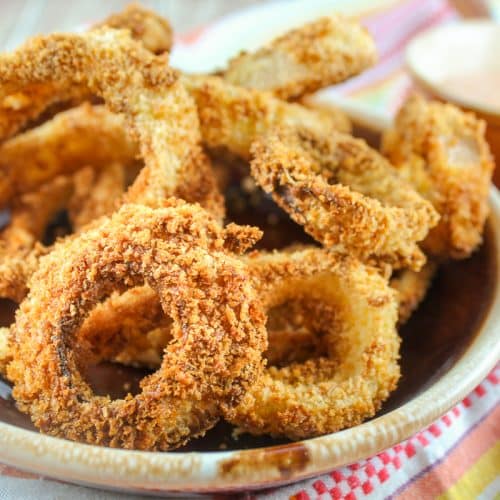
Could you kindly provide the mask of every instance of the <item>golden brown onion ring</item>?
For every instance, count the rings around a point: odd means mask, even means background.
[[[130,4],[124,8],[120,13],[113,14],[97,25],[93,28],[106,27],[116,29],[125,29],[129,30],[131,37],[142,42],[146,49],[155,54],[161,54],[170,50],[173,42],[173,30],[168,20],[149,10],[138,4]]]
[[[269,90],[278,97],[286,100],[297,99],[306,94],[313,93],[321,88],[341,82],[363,71],[375,63],[377,57],[375,44],[369,33],[360,24],[341,15],[334,15],[318,19],[288,32],[253,53],[243,53],[232,59],[224,73],[224,79],[235,85],[262,90]]]
[[[407,181],[424,197],[431,202],[441,217],[439,223],[430,233],[423,243],[423,248],[427,253],[440,258],[466,258],[481,244],[484,225],[489,212],[488,197],[494,164],[485,135],[486,123],[471,113],[467,113],[452,105],[426,101],[421,97],[415,95],[406,102],[397,115],[394,128],[386,132],[383,137],[383,152],[398,168]]]
[[[19,302],[27,293],[27,281],[36,268],[39,257],[47,252],[47,248],[37,242],[42,239],[48,225],[55,215],[66,207],[73,191],[73,185],[70,178],[58,177],[41,187],[37,192],[23,194],[12,206],[10,222],[0,233],[0,297],[9,299]]]
[[[254,434],[268,434],[296,439],[308,438],[356,425],[374,414],[395,387],[399,377],[398,354],[400,340],[395,327],[397,319],[397,306],[394,292],[377,270],[366,266],[353,259],[336,256],[321,249],[307,249],[289,253],[255,254],[249,258],[249,265],[261,299],[266,310],[294,300],[307,300],[322,306],[322,314],[328,317],[330,326],[326,334],[327,356],[280,368],[272,367],[266,369],[263,376],[250,389],[237,407],[226,413],[226,418],[246,432]]]
[[[43,258],[31,284],[29,296],[21,304],[11,331],[13,360],[8,366],[8,378],[14,382],[13,395],[21,411],[29,413],[36,426],[46,433],[84,442],[124,448],[165,450],[181,445],[191,437],[201,435],[216,422],[220,414],[235,406],[262,370],[262,353],[266,346],[265,318],[243,264],[225,251],[225,233],[218,223],[199,207],[171,199],[164,208],[152,209],[142,205],[126,205],[97,228],[57,244],[52,252]],[[142,381],[140,394],[113,401],[108,397],[96,396],[83,378],[79,369],[84,360],[78,358],[75,343],[76,331],[94,305],[114,290],[138,286],[146,283],[157,292],[166,315],[173,319],[173,340],[166,349],[160,369]]]
[[[60,89],[86,89],[88,93],[102,97],[111,111],[124,114],[126,127],[132,138],[137,141],[145,166],[129,193],[128,201],[148,204],[180,192],[187,201],[198,202],[208,207],[221,206],[222,199],[216,188],[216,182],[208,160],[201,150],[198,119],[195,106],[177,77],[177,73],[168,67],[167,56],[155,56],[129,37],[126,31],[100,29],[82,34],[58,34],[36,37],[30,40],[13,53],[0,55],[0,98],[37,86],[54,92]]]
[[[276,98],[268,92],[247,89],[230,84],[215,76],[191,76],[183,75],[181,79],[197,104],[203,141],[210,148],[224,147],[233,153],[246,159],[250,158],[250,146],[257,137],[267,134],[277,126],[301,127],[319,133],[327,134],[333,130],[350,131],[351,126],[348,118],[342,112],[334,113],[308,109],[298,104],[288,103]]]
[[[47,122],[13,138],[0,145],[0,170],[2,174],[0,186],[0,198],[4,204],[17,195],[35,190],[58,175],[71,173],[87,165],[98,168],[116,162],[127,164],[132,163],[138,153],[136,145],[125,135],[123,118],[110,112],[102,106],[92,106],[86,103],[78,107],[61,112]]]
[[[76,233],[92,221],[110,213],[115,209],[124,191],[123,167],[117,163],[97,170],[87,167],[70,176],[60,176],[41,186],[38,191],[21,195],[13,204],[9,224],[0,233],[0,297],[8,298],[17,302],[22,301],[28,290],[27,282],[37,266],[38,258],[50,250],[40,243],[48,225],[57,214],[65,209],[69,209],[69,218]]]
[[[303,130],[281,129],[259,139],[252,146],[253,157],[251,171],[254,178],[295,221],[304,226],[305,231],[326,246],[367,260],[373,258],[397,267],[409,267],[419,270],[426,258],[417,245],[427,234],[430,228],[436,224],[438,217],[431,204],[425,200],[398,176],[397,172],[386,160],[364,142],[349,135],[333,131],[327,134],[312,134]]]
[[[87,89],[74,87],[68,88],[64,83],[59,84],[55,81],[52,88],[44,84],[33,84],[24,89],[0,98],[0,138],[5,139],[15,134],[32,120],[36,119],[49,105],[58,103],[62,101],[73,101],[80,102],[90,97]],[[146,49],[156,53],[161,53],[170,49],[172,41],[172,30],[167,20],[139,5],[134,4],[127,7],[121,12],[113,15],[95,27],[107,27],[117,29],[123,28],[128,30],[131,36],[142,43]]]

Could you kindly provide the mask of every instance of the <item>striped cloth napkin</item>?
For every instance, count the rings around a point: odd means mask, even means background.
[[[319,477],[281,488],[241,495],[248,498],[272,500],[286,498],[298,500],[317,499],[380,499],[384,498],[405,499],[500,499],[500,364],[474,391],[439,420],[413,437],[375,456]],[[377,2],[358,0],[354,3],[369,6],[360,17],[376,39],[381,61],[376,67],[341,85],[324,90],[315,98],[319,101],[333,102],[364,121],[377,127],[383,127],[389,124],[395,111],[412,89],[412,83],[403,66],[405,44],[423,29],[458,19],[458,15],[445,0],[409,0],[391,3],[386,9],[376,9]],[[120,494],[104,492],[66,484],[19,471],[0,464],[0,500],[23,498],[49,499],[60,498],[108,500],[122,498]],[[183,69],[197,69],[196,53],[224,23],[223,19],[178,39],[178,60],[183,62]],[[492,7],[500,13],[500,2],[494,0]],[[334,5],[351,2],[338,0]]]

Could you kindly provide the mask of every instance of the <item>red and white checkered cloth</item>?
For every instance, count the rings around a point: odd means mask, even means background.
[[[427,428],[409,439],[371,458],[333,471],[329,474],[283,488],[257,494],[255,498],[263,500],[290,498],[297,500],[322,499],[339,499],[352,500],[368,498],[427,499],[443,496],[450,498],[498,498],[500,491],[500,368],[498,365],[473,392],[446,414]]]

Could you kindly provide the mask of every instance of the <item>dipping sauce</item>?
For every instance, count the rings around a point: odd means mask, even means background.
[[[443,90],[451,96],[455,96],[464,102],[494,111],[500,112],[500,69],[498,70],[485,70],[474,72],[468,74],[456,75],[446,77],[441,83]]]

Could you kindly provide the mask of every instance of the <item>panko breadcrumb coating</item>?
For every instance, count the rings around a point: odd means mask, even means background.
[[[427,101],[415,94],[403,106],[396,117],[395,126],[384,134],[382,150],[411,185],[424,197],[431,202],[441,217],[438,225],[432,230],[422,245],[425,251],[438,258],[466,258],[481,244],[485,221],[489,212],[488,198],[494,163],[485,135],[486,123],[471,113],[466,113],[453,105]]]
[[[164,450],[179,446],[213,426],[221,414],[237,404],[260,374],[263,366],[262,353],[266,347],[265,318],[243,264],[226,251],[224,229],[201,208],[171,199],[161,208],[154,209],[140,205],[126,205],[97,228],[55,245],[54,250],[43,258],[31,282],[30,293],[17,311],[15,324],[11,327],[13,361],[7,366],[8,377],[14,384],[13,395],[20,410],[29,414],[35,425],[45,433],[89,443],[133,449]],[[166,350],[160,370],[142,380],[140,394],[116,400],[95,395],[78,370],[84,362],[75,343],[77,330],[94,305],[113,291],[148,284],[159,295],[165,314],[173,320],[172,339]]]
[[[298,223],[317,240],[327,247],[367,260],[375,258],[397,267],[409,267],[417,270],[425,263],[425,257],[417,245],[437,222],[438,217],[431,204],[420,196],[411,186],[401,179],[396,170],[376,151],[370,148],[364,141],[339,132],[316,134],[301,130],[279,129],[258,139],[252,147],[251,173],[260,186]]]
[[[54,118],[7,141],[0,145],[0,172],[2,173],[0,185],[0,201],[3,206],[17,195],[35,190],[58,175],[71,173],[87,165],[97,168],[108,165],[113,162],[128,164],[134,161],[138,153],[136,145],[127,137],[123,118],[110,112],[103,106],[93,106],[86,103],[82,105],[57,114]]]
[[[343,15],[338,14],[324,17],[291,30],[253,53],[243,53],[232,59],[224,73],[224,79],[235,85],[262,90],[269,90],[278,97],[286,100],[297,99],[306,94],[312,93],[324,87],[341,82],[359,73],[374,64],[377,57],[375,44],[369,33],[358,22],[350,20]]]
[[[296,439],[309,438],[358,424],[375,413],[396,386],[400,373],[398,362],[400,341],[396,330],[397,306],[395,295],[384,278],[375,269],[367,267],[352,258],[343,258],[315,247],[288,253],[253,254],[249,258],[249,267],[266,311],[290,300],[302,300],[306,298],[323,306],[321,312],[325,319],[327,352],[326,356],[299,363],[295,362],[283,368],[271,367],[266,369],[263,376],[252,386],[238,406],[224,413],[227,419],[242,430],[254,434],[268,434]]]
[[[169,67],[167,55],[155,56],[140,44],[131,39],[125,30],[103,29],[80,34],[56,34],[32,38],[13,53],[0,55],[0,97],[30,90],[35,87],[56,92],[60,89],[84,89],[89,93],[102,97],[111,111],[124,114],[126,128],[132,138],[137,141],[145,166],[127,198],[129,202],[150,203],[182,192],[182,198],[192,202],[199,202],[204,206],[216,210],[223,204],[208,158],[201,152],[198,119],[195,106],[179,80],[176,72]]]
[[[120,12],[111,15],[103,21],[97,24],[94,28],[105,27],[117,29],[128,29],[133,39],[140,40],[146,49],[155,54],[160,54],[170,50],[173,42],[173,30],[168,20],[149,10],[137,3],[132,3],[127,6]]]
[[[348,132],[351,128],[349,120],[343,112],[333,113],[309,109],[297,104],[284,102],[268,92],[248,89],[229,84],[219,77],[183,75],[181,79],[196,102],[200,121],[201,133],[204,142],[209,148],[225,147],[232,153],[247,159],[250,157],[250,147],[255,139],[270,132],[277,126],[300,127],[314,132],[327,134],[331,131],[338,130]]]

